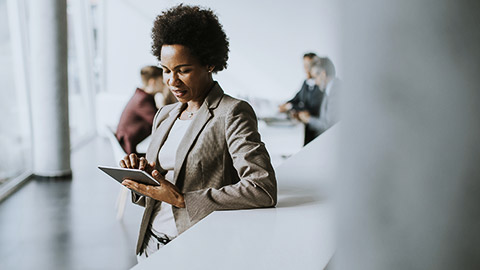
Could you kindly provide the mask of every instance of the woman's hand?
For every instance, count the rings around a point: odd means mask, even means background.
[[[155,162],[148,163],[145,157],[138,158],[138,156],[134,153],[125,156],[123,160],[121,160],[119,165],[123,168],[138,169],[145,171],[151,174],[155,167]]]
[[[153,178],[157,180],[160,184],[160,186],[146,185],[137,182],[133,180],[126,179],[122,183],[125,187],[138,192],[159,201],[163,201],[179,208],[185,208],[184,197],[175,185],[165,179],[157,170],[153,170],[151,174]]]

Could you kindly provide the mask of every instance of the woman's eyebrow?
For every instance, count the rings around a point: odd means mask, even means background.
[[[176,66],[172,69],[177,69],[182,67],[193,66],[190,64],[181,64]],[[168,69],[168,67],[167,67],[162,64],[160,64],[161,66]]]

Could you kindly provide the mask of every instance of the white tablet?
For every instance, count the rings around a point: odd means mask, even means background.
[[[150,185],[159,185],[161,184],[150,175],[146,172],[141,170],[135,169],[129,169],[118,167],[97,166],[98,168],[116,180],[121,184],[125,179],[129,179],[143,184]]]

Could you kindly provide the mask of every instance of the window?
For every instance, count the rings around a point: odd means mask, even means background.
[[[20,51],[23,49],[16,46],[21,37],[19,32],[15,31],[15,36],[11,34],[20,26],[14,22],[19,16],[7,16],[8,12],[7,0],[0,0],[0,114],[2,118],[0,121],[0,148],[3,152],[0,156],[0,190],[5,190],[5,187],[13,181],[19,178],[24,178],[30,174],[32,169],[31,152],[31,138],[29,108],[29,98],[26,92],[25,82],[23,77],[24,73],[18,75],[18,71],[24,67],[18,62],[21,61]],[[0,194],[0,199],[2,198],[2,194]]]

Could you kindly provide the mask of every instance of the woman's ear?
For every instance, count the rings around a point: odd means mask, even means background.
[[[213,72],[213,71],[215,67],[216,66],[210,65],[208,67],[207,65],[207,70],[209,73]]]

